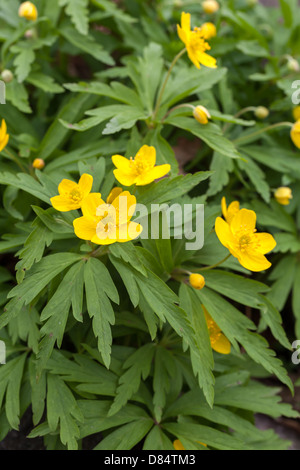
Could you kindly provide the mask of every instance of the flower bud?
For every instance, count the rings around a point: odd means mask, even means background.
[[[279,204],[283,205],[287,205],[289,204],[291,199],[293,198],[291,189],[288,187],[279,187],[275,192],[275,198]]]
[[[38,12],[36,7],[32,2],[26,1],[21,4],[18,11],[19,17],[23,17],[29,20],[35,21],[36,20],[38,16]]]
[[[293,116],[295,120],[296,121],[300,120],[300,106],[296,106],[293,110]]]
[[[291,56],[288,60],[287,66],[289,71],[294,72],[299,72],[300,70],[300,66],[298,61],[292,57]]]
[[[40,158],[36,158],[33,162],[32,167],[33,165],[33,168],[41,170],[45,167],[45,162],[44,160]]]
[[[14,76],[12,72],[10,70],[6,69],[2,71],[1,76],[4,82],[7,83],[11,82],[14,78]]]
[[[212,14],[218,11],[220,7],[218,2],[215,0],[206,0],[202,2],[202,7],[205,13],[210,14]]]
[[[196,107],[195,107],[193,111],[193,115],[196,120],[201,124],[207,125],[206,124],[208,123],[208,119],[211,117],[207,109],[204,107],[200,105]]]
[[[258,106],[255,111],[255,116],[259,119],[264,119],[268,117],[269,115],[269,111],[266,107],[262,106]]]
[[[26,39],[30,39],[38,37],[37,36],[37,31],[34,29],[28,29],[25,33],[24,35]]]
[[[195,273],[194,273],[190,275],[189,280],[191,286],[196,289],[199,290],[203,289],[205,285],[205,279],[202,275]]]
[[[216,27],[213,23],[209,22],[206,22],[201,26],[200,30],[203,35],[204,38],[208,40],[216,36],[217,35],[217,31]]]

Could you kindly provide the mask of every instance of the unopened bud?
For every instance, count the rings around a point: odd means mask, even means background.
[[[32,167],[33,165],[33,168],[41,170],[45,167],[45,162],[44,160],[40,158],[36,158],[33,162]]]
[[[202,7],[205,13],[210,14],[212,14],[218,11],[220,7],[218,2],[215,0],[206,0],[202,2]]]
[[[196,289],[199,290],[203,289],[205,285],[205,278],[200,274],[194,273],[190,275],[189,280],[191,286]]]
[[[288,187],[279,187],[275,192],[275,198],[279,204],[283,205],[287,205],[289,204],[291,199],[293,198],[291,189]]]
[[[34,21],[36,20],[38,16],[38,12],[36,7],[32,2],[26,1],[21,4],[18,11],[19,17],[23,17],[27,19],[28,20]]]
[[[299,62],[295,59],[291,57],[288,60],[287,66],[289,71],[295,72],[299,72],[300,71],[300,67]]]
[[[255,115],[257,118],[262,120],[268,117],[269,115],[269,111],[266,107],[262,106],[258,106],[255,111]]]
[[[7,83],[11,82],[14,78],[14,76],[12,72],[10,70],[6,69],[2,71],[1,76],[4,82]]]
[[[208,119],[212,118],[211,117],[210,114],[207,109],[203,106],[199,105],[200,106],[195,107],[193,111],[193,115],[196,120],[201,124],[205,124],[204,125],[208,123]]]

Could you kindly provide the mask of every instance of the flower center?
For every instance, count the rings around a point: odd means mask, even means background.
[[[139,175],[149,172],[152,167],[152,165],[143,159],[139,157],[139,155],[138,154],[135,158],[135,159],[130,158],[130,165],[133,170]]]
[[[249,248],[253,249],[257,249],[260,245],[255,234],[257,230],[257,229],[250,230],[252,229],[250,229],[246,226],[241,225],[239,231],[235,234],[238,247],[240,251],[244,252]]]
[[[199,28],[195,27],[190,36],[189,46],[196,52],[205,52],[206,50],[210,50],[210,46],[209,45],[205,40],[203,36],[203,32],[201,32],[201,28]]]
[[[116,239],[116,225],[111,222],[103,223],[101,220],[97,225],[96,229],[96,233],[99,239],[103,240],[110,239]]]
[[[70,198],[71,198],[73,202],[79,202],[82,198],[81,192],[77,189],[73,189],[70,193]]]

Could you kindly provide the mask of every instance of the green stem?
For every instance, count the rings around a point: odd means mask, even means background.
[[[181,56],[186,52],[186,48],[185,48],[177,54],[173,60],[168,71],[165,79],[161,88],[159,95],[157,99],[156,105],[153,114],[153,119],[154,121],[156,117],[161,104],[161,103],[165,89],[171,73],[175,65]]]
[[[21,172],[27,173],[29,173],[28,172],[16,156],[12,154],[9,150],[5,149],[4,152],[7,156],[10,159],[16,163],[18,167],[23,171]]]
[[[170,113],[177,109],[184,108],[184,107],[188,107],[194,110],[195,108],[196,107],[190,104],[181,104],[179,105],[174,107],[169,110],[162,119],[161,122],[162,122],[168,117]]]
[[[248,136],[243,136],[234,140],[233,139],[233,143],[239,143],[250,138],[258,136],[270,130],[280,127],[293,127],[293,124],[289,122],[280,122],[282,123],[277,123],[264,128],[251,134],[246,135]]]
[[[229,253],[224,259],[213,265],[203,268],[199,269],[200,272],[205,271],[207,271],[215,268],[219,266],[229,259],[231,257],[231,253]]]
[[[103,256],[109,252],[109,247],[105,245],[102,245],[100,246],[89,255],[96,258]]]

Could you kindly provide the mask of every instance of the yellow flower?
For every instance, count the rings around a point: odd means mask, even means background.
[[[169,164],[166,164],[155,166],[156,160],[156,152],[155,147],[144,145],[137,153],[134,159],[132,157],[129,159],[119,155],[113,155],[112,160],[117,169],[113,171],[116,178],[123,186],[130,186],[134,184],[141,186],[149,184],[155,180],[164,176],[169,172],[171,168]]]
[[[227,198],[223,197],[221,203],[222,212],[224,217],[226,221],[230,224],[233,218],[240,209],[240,205],[238,201],[233,201],[233,202],[229,204],[228,208],[227,209],[226,199]]]
[[[201,275],[196,273],[192,273],[189,277],[189,281],[191,286],[196,289],[199,290],[201,290],[205,285],[205,278]]]
[[[186,450],[184,446],[183,445],[180,440],[178,440],[178,439],[174,441],[173,444],[175,450]],[[206,447],[207,447],[207,444],[203,443],[199,441],[195,441],[197,442]]]
[[[76,236],[81,239],[90,241],[99,245],[108,245],[117,242],[125,242],[135,239],[142,231],[141,225],[131,221],[130,220],[135,210],[136,204],[136,198],[127,191],[124,191],[120,188],[115,188],[108,197],[106,203],[101,198],[101,193],[90,193],[84,200],[81,208],[83,213],[83,217],[78,218],[73,221],[74,229]]]
[[[0,152],[5,148],[9,140],[9,136],[7,133],[7,127],[6,123],[4,119],[2,119],[2,123],[0,129]]]
[[[209,314],[204,306],[202,306],[204,312],[210,339],[212,349],[219,353],[224,354],[229,354],[231,350],[231,345],[229,341],[221,331],[219,327]]]
[[[215,0],[206,0],[202,2],[202,6],[205,13],[210,14],[217,12],[219,9],[219,3]]]
[[[177,25],[177,29],[179,37],[185,45],[187,50],[188,55],[190,59],[199,70],[201,64],[211,68],[217,68],[216,60],[204,51],[210,50],[209,44],[205,41],[207,33],[207,28],[195,28],[192,32],[191,27],[191,14],[182,12],[181,19],[181,26]]]
[[[201,124],[205,125],[208,123],[208,119],[212,118],[211,117],[210,114],[207,109],[203,106],[199,105],[200,106],[195,107],[193,111],[193,115],[196,120]]]
[[[291,130],[291,138],[296,147],[300,149],[300,119],[296,121]]]
[[[293,197],[292,194],[292,190],[288,187],[279,187],[275,192],[275,197],[278,203],[282,205],[288,205]]]
[[[23,17],[29,20],[35,21],[36,20],[38,16],[38,12],[36,7],[32,2],[26,1],[21,4],[18,11],[19,17]]]
[[[216,220],[215,227],[216,233],[220,241],[230,252],[235,257],[236,257],[242,266],[251,271],[262,271],[269,268],[271,264],[264,255],[274,249],[276,243],[272,235],[265,233],[256,233],[256,215],[254,211],[245,209],[240,209],[232,218],[229,224],[219,217]]]
[[[41,170],[42,169],[45,167],[45,162],[44,160],[40,158],[36,158],[33,162],[32,167],[33,165],[33,168]]]
[[[83,174],[79,180],[78,184],[70,180],[65,179],[61,181],[58,187],[59,195],[54,197],[50,199],[52,206],[57,210],[63,212],[74,210],[80,208],[85,197],[91,192],[93,181],[93,177],[88,174]]]
[[[293,110],[293,116],[295,120],[296,121],[300,120],[300,106],[296,106]]]
[[[216,27],[213,23],[209,22],[207,22],[203,24],[200,29],[203,35],[204,39],[210,39],[216,36],[217,35],[217,31]]]

